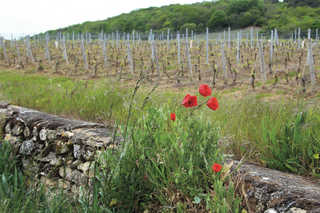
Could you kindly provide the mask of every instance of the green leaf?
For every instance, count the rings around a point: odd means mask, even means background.
[[[298,171],[296,168],[292,167],[288,164],[286,163],[284,163],[286,167],[295,172],[299,172]]]

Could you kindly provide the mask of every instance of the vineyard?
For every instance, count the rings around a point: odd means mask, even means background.
[[[151,34],[144,37],[134,33],[120,38],[119,34],[106,35],[102,33],[95,37],[90,35],[65,35],[24,37],[19,39],[6,40],[0,38],[0,171],[2,177],[0,184],[0,212],[213,212],[265,212],[269,211],[288,212],[297,207],[307,210],[318,207],[320,167],[320,120],[318,95],[320,80],[320,69],[318,34],[304,33],[309,39],[301,38],[299,34],[279,37],[281,32],[253,36],[252,29],[247,31],[198,34]],[[77,138],[69,139],[82,130],[95,131],[100,127],[105,138],[92,134],[80,143]],[[243,180],[249,172],[259,183]],[[69,126],[70,119],[89,121],[82,124],[72,121],[73,129]],[[240,165],[245,161],[251,164],[240,172]],[[48,119],[43,123],[43,118],[49,118],[59,115],[59,122]],[[19,118],[31,112],[36,114],[30,118]],[[292,193],[300,196],[287,197],[289,187]],[[99,147],[103,142],[108,140],[108,147]],[[256,176],[261,170],[265,171],[260,178]],[[24,144],[30,144],[30,150],[25,150]],[[248,171],[254,163],[256,170]],[[281,197],[273,198],[274,194]]]
[[[217,90],[224,90],[229,88],[256,89],[261,89],[265,91],[280,88],[292,91],[308,92],[315,91],[319,81],[317,70],[320,66],[319,62],[319,47],[316,39],[311,39],[309,45],[307,39],[285,39],[269,40],[264,36],[262,40],[256,38],[238,38],[233,35],[228,37],[224,34],[224,38],[210,35],[194,36],[189,35],[189,39],[179,34],[174,38],[161,34],[155,41],[151,34],[147,40],[127,38],[109,39],[101,34],[95,39],[78,39],[67,40],[64,35],[62,40],[56,39],[50,40],[48,34],[45,39],[27,38],[12,42],[8,40],[3,42],[1,54],[1,66],[7,69],[20,69],[27,73],[33,73],[38,72],[47,75],[81,76],[87,79],[92,78],[106,78],[121,82],[135,83],[139,77],[146,74],[146,82],[154,84],[160,84],[160,87],[178,87],[190,86],[190,82],[205,83]],[[308,58],[310,53],[313,57]]]

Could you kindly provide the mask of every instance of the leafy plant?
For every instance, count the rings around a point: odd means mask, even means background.
[[[316,142],[318,141],[317,128],[314,127],[318,121],[318,117],[313,117],[311,112],[310,114],[306,111],[300,111],[293,117],[293,121],[288,121],[283,125],[281,133],[275,134],[275,128],[282,128],[278,126],[274,126],[271,130],[264,128],[263,131],[263,140],[267,150],[263,153],[263,157],[262,159],[266,161],[271,168],[278,169],[282,171],[291,171],[293,172],[304,173],[315,168],[314,155],[315,154],[319,153],[320,147],[319,143]],[[271,122],[266,119],[265,123]]]

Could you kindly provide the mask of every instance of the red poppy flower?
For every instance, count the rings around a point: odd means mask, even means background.
[[[198,106],[197,99],[197,97],[196,96],[192,96],[189,94],[187,95],[186,95],[182,102],[182,106],[183,105],[187,108],[189,107]]]
[[[175,113],[171,113],[170,115],[170,119],[174,121],[175,121],[176,117],[176,114]]]
[[[213,163],[212,170],[217,173],[221,171],[222,167],[222,165],[220,165],[217,163],[215,163],[214,165]]]
[[[209,86],[205,84],[201,84],[203,85],[200,85],[199,89],[199,93],[204,97],[210,96],[212,91],[211,90]]]
[[[213,97],[209,99],[207,103],[207,105],[210,109],[215,110],[217,110],[219,108],[219,104],[217,99],[214,97]]]

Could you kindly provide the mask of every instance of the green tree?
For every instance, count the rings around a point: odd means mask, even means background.
[[[289,22],[289,20],[286,15],[282,15],[278,21],[279,21],[279,24],[283,25],[287,25]]]
[[[200,31],[204,31],[205,29],[205,27],[203,23],[199,23],[197,28],[199,32]]]
[[[180,31],[184,31],[187,27],[189,31],[194,30],[194,32],[197,28],[197,25],[194,23],[186,23],[182,25],[180,29]]]
[[[125,23],[123,29],[124,32],[131,32],[133,29],[134,24],[132,20],[131,19],[126,22]]]
[[[227,17],[224,11],[218,10],[216,11],[212,14],[210,21],[209,19],[209,27],[213,29],[214,28],[218,28],[218,29],[226,25],[226,21],[228,19],[226,19]]]
[[[261,27],[266,24],[266,22],[265,18],[261,17],[261,18],[254,20],[256,21],[252,24],[255,26],[260,26]]]
[[[250,12],[245,12],[243,16],[240,20],[241,25],[242,27],[246,27],[252,25],[252,16]]]
[[[226,22],[227,20],[227,25],[231,28],[238,28],[239,26],[239,15],[235,14],[231,14],[231,15],[227,17]]]
[[[145,22],[144,21],[140,19],[140,20],[137,21],[134,27],[136,31],[137,30],[141,32],[144,32],[145,30]]]
[[[254,21],[261,18],[261,11],[257,9],[252,9],[251,8],[250,13],[252,16],[253,21]]]
[[[312,24],[312,28],[313,30],[318,29],[320,29],[320,21],[318,20],[314,20]]]

